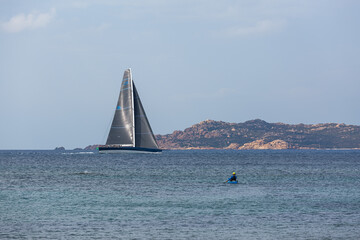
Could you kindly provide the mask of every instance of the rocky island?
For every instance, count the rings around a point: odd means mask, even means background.
[[[296,125],[280,123],[269,123],[259,119],[238,123],[229,123],[221,121],[207,120],[194,125],[182,131],[175,131],[171,134],[163,135],[155,135],[160,148],[165,149],[235,149],[239,150],[246,149],[360,149],[360,126],[333,123],[311,124],[296,124]]]
[[[65,151],[65,148],[61,146],[62,147],[57,147],[53,150],[58,151]]]

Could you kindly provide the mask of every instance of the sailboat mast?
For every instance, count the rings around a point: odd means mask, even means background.
[[[132,115],[133,121],[132,120],[133,137],[133,147],[135,147],[136,136],[135,131],[135,115],[134,100],[135,102],[134,98],[134,94],[133,81],[132,77],[131,68],[129,68],[129,72],[131,85],[131,101],[132,99],[131,104]]]

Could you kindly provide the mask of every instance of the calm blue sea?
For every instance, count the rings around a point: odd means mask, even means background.
[[[360,239],[360,151],[302,151],[298,150],[286,151],[231,151],[209,150],[193,151],[165,151],[161,154],[125,154],[117,155],[70,151],[61,152],[51,151],[0,151],[0,239],[161,239]],[[236,185],[223,183],[235,170],[240,183]]]

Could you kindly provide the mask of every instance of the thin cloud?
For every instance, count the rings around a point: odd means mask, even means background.
[[[285,21],[280,21],[264,20],[256,23],[255,25],[247,27],[233,27],[229,29],[226,31],[226,35],[231,36],[245,36],[260,35],[272,33],[280,31],[286,26]]]
[[[7,32],[13,33],[20,32],[24,30],[28,30],[40,28],[47,26],[55,16],[56,12],[56,8],[52,8],[48,13],[30,14],[27,15],[23,14],[19,14],[11,18],[9,21],[1,23],[1,29]]]

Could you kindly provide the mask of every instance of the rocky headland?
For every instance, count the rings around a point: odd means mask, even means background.
[[[163,135],[155,135],[160,148],[165,149],[235,149],[239,150],[246,149],[360,149],[360,126],[333,123],[311,124],[296,124],[296,125],[280,123],[269,123],[259,119],[238,123],[230,123],[219,121],[209,120],[203,121],[188,128],[183,131],[175,131],[171,134]]]
[[[80,150],[93,151],[97,149],[100,145],[99,144],[95,144],[93,145],[89,145],[84,148],[76,148],[72,150]]]

